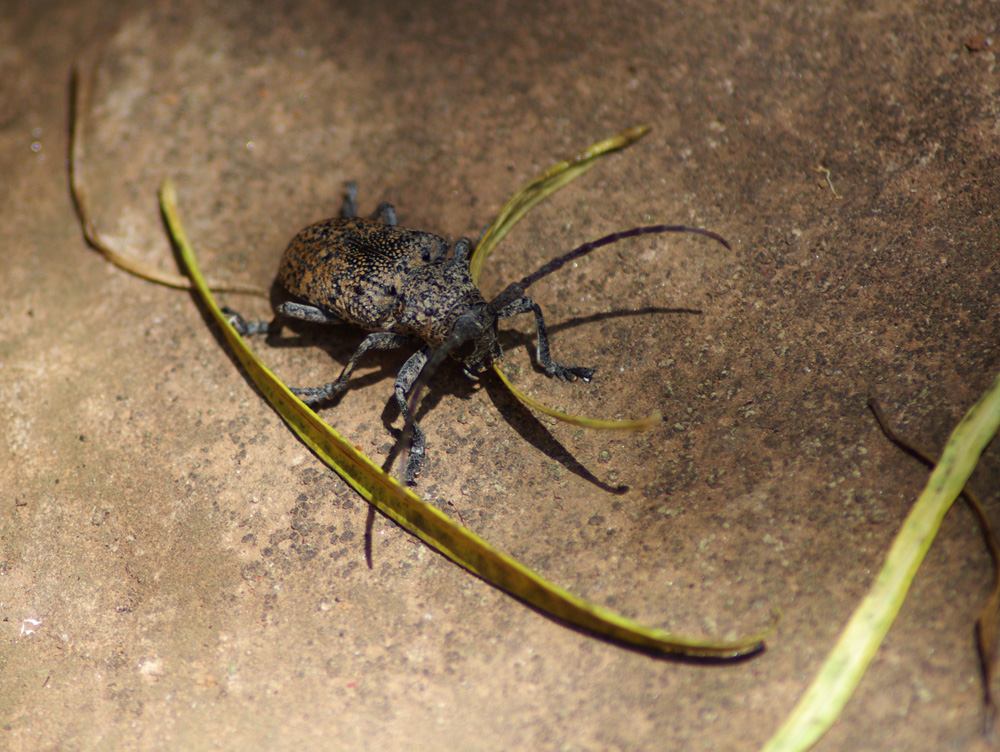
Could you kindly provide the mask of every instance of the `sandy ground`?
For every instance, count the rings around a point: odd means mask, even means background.
[[[651,2],[409,3],[168,4],[2,2],[0,26],[0,421],[0,747],[12,750],[158,749],[755,750],[773,733],[798,699],[870,582],[927,473],[885,441],[864,405],[874,395],[909,437],[935,448],[998,372],[1000,80],[996,4]],[[87,174],[99,227],[144,260],[174,270],[154,191],[169,174],[204,268],[220,278],[269,286],[286,241],[304,225],[335,213],[344,182],[358,180],[363,211],[390,199],[405,225],[453,237],[479,232],[512,193],[543,168],[596,140],[643,122],[654,131],[532,212],[489,263],[482,283],[488,294],[579,242],[636,224],[664,221],[705,225],[730,239],[733,253],[691,236],[646,239],[603,250],[532,288],[551,323],[556,357],[600,368],[592,385],[552,383],[530,365],[531,317],[504,325],[508,370],[537,397],[582,414],[630,417],[661,409],[665,424],[643,435],[607,435],[555,424],[520,407],[492,377],[475,386],[452,367],[439,373],[423,418],[431,456],[418,490],[490,541],[561,585],[643,622],[696,636],[725,637],[757,629],[775,608],[785,615],[763,654],[733,665],[657,660],[565,629],[462,571],[380,517],[374,524],[373,570],[363,556],[367,506],[298,442],[240,372],[188,294],[150,284],[114,268],[84,244],[68,191],[67,146],[70,65],[101,53],[88,120]],[[957,504],[945,520],[897,621],[857,693],[818,750],[986,750],[972,620],[991,583],[989,559],[969,509]],[[403,353],[367,359],[350,391],[323,415],[378,461],[386,459],[399,420],[386,406]],[[361,337],[312,331],[260,352],[290,384],[329,381]],[[1000,525],[1000,453],[991,447],[973,481]],[[267,317],[267,301],[227,296],[245,314]]]

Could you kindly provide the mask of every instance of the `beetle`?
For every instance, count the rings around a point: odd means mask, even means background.
[[[730,248],[726,240],[709,230],[678,225],[652,225],[614,233],[581,246],[548,262],[534,273],[510,285],[491,301],[487,302],[471,277],[469,266],[472,244],[465,236],[455,242],[449,258],[449,243],[438,235],[399,227],[394,206],[382,202],[369,218],[357,217],[356,184],[350,183],[339,217],[327,219],[306,227],[293,238],[282,257],[275,284],[283,299],[272,322],[248,322],[232,309],[224,309],[229,321],[242,336],[279,333],[285,318],[320,324],[352,324],[370,332],[362,341],[336,380],[319,387],[291,389],[309,406],[324,404],[346,389],[351,375],[362,357],[371,350],[397,349],[421,342],[425,343],[405,361],[394,382],[395,399],[405,424],[401,441],[410,446],[404,469],[404,482],[414,485],[425,458],[425,436],[414,418],[419,393],[443,360],[450,354],[462,361],[464,373],[472,379],[504,355],[497,339],[497,320],[524,313],[533,312],[536,326],[536,361],[548,376],[564,380],[590,382],[596,369],[559,364],[551,358],[548,333],[540,306],[524,293],[531,284],[597,248],[628,238],[651,233],[684,232],[704,235]]]

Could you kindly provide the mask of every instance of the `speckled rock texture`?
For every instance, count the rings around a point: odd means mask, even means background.
[[[244,749],[249,750],[756,750],[776,730],[806,687],[872,578],[927,473],[883,438],[865,404],[876,396],[895,425],[920,444],[936,449],[1000,369],[1000,78],[996,3],[492,2],[82,3],[4,3],[0,28],[0,748],[12,750]],[[85,245],[70,196],[67,163],[70,66],[79,58],[95,73],[84,170],[98,227],[146,262],[176,269],[155,202],[159,181],[171,175],[202,267],[217,277],[269,286],[288,241],[307,225],[337,213],[345,182],[358,181],[363,213],[385,199],[396,206],[401,224],[449,239],[476,235],[515,191],[547,166],[604,137],[645,122],[653,131],[532,211],[488,262],[481,285],[487,299],[549,258],[612,231],[655,221],[705,226],[729,239],[733,252],[693,236],[651,236],[602,249],[534,285],[560,359],[599,368],[592,384],[554,382],[530,366],[531,316],[502,322],[500,337],[511,377],[537,398],[578,413],[623,419],[661,410],[665,423],[644,435],[594,433],[555,423],[520,406],[490,374],[474,384],[453,365],[440,371],[420,413],[429,452],[419,491],[489,541],[568,589],[644,622],[700,637],[743,635],[783,612],[766,652],[733,666],[659,660],[598,641],[554,623],[467,574],[379,517],[373,525],[371,570],[365,562],[366,505],[299,443],[248,382],[191,296],[126,275]],[[816,750],[987,750],[972,621],[992,582],[989,558],[971,512],[959,503],[947,516],[897,621],[844,714]],[[347,392],[322,414],[377,462],[385,461],[398,426],[391,381],[408,353],[392,351],[366,357]],[[279,347],[257,346],[266,362],[290,384],[318,384],[334,379],[364,332],[305,329]],[[1000,452],[992,446],[972,482],[1000,526]],[[268,301],[231,295],[224,300],[252,318],[270,317]]]

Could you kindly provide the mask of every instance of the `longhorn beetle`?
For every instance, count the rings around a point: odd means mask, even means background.
[[[497,320],[532,311],[537,329],[536,361],[547,375],[568,381],[591,381],[593,368],[561,365],[550,357],[548,334],[540,307],[524,291],[533,283],[598,248],[628,238],[654,233],[679,232],[706,235],[729,249],[729,244],[719,235],[708,230],[677,225],[651,225],[610,234],[552,260],[487,302],[470,276],[469,265],[472,244],[465,236],[456,241],[449,259],[447,241],[437,235],[398,227],[394,206],[382,202],[369,219],[357,217],[356,185],[349,184],[340,217],[323,220],[304,229],[292,239],[279,266],[277,288],[289,298],[276,307],[277,316],[270,322],[246,322],[236,311],[224,309],[230,321],[241,335],[278,334],[285,318],[324,324],[350,323],[369,331],[336,380],[320,387],[291,389],[309,406],[325,403],[347,388],[349,378],[363,355],[371,350],[395,349],[422,341],[425,345],[406,360],[395,379],[395,398],[404,421],[403,446],[411,444],[404,471],[405,483],[413,485],[425,458],[425,437],[414,417],[421,390],[449,353],[462,361],[465,374],[473,379],[503,353],[497,340]]]

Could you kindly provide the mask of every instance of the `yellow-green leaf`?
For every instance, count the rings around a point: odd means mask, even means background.
[[[480,239],[470,259],[470,269],[473,280],[478,283],[484,262],[507,234],[530,209],[542,200],[592,168],[600,157],[630,146],[649,132],[650,126],[638,126],[615,136],[598,142],[572,158],[558,163],[540,175],[517,193],[504,207]]]
[[[938,530],[943,517],[961,492],[978,462],[982,452],[1000,428],[1000,375],[990,388],[970,409],[952,432],[938,463],[892,544],[883,566],[869,592],[854,613],[815,679],[780,729],[764,748],[765,752],[798,752],[811,748],[837,719],[857,686],[899,611],[914,577]]]

